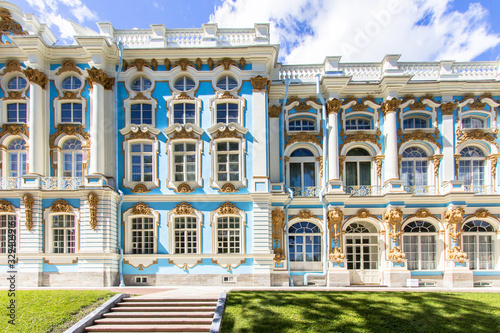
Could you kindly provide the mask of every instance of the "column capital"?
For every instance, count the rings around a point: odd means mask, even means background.
[[[327,102],[327,116],[328,116],[333,113],[336,114],[338,113],[342,104],[342,101],[338,99],[334,98],[335,99],[329,100]]]
[[[282,108],[283,107],[274,105],[275,106],[269,106],[268,109],[268,113],[270,118],[279,118],[280,113],[281,113]]]
[[[454,110],[457,108],[458,104],[459,103],[453,102],[449,102],[445,103],[442,103],[441,106],[442,115],[453,115]]]
[[[23,70],[24,75],[28,78],[29,82],[35,84],[39,85],[42,89],[45,89],[46,87],[47,82],[47,78],[45,74],[37,69],[35,69],[28,67],[27,69]]]
[[[382,105],[382,110],[384,114],[384,116],[387,116],[389,113],[396,112],[400,105],[402,101],[396,98],[393,98],[390,100],[385,101]]]
[[[91,87],[94,83],[102,85],[106,90],[111,90],[114,84],[114,78],[108,76],[103,70],[104,69],[98,69],[94,67],[90,68],[92,69],[87,69],[88,76],[87,81],[87,82]]]
[[[268,78],[265,78],[260,75],[257,76],[253,78],[250,78],[251,83],[253,87],[253,91],[264,92],[266,91],[266,84],[269,84],[269,82]]]

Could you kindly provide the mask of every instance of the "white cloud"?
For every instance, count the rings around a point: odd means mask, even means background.
[[[59,38],[63,40],[63,42],[72,42],[74,31],[68,19],[63,17],[62,11],[68,10],[72,14],[79,24],[83,24],[86,20],[96,20],[98,15],[79,0],[26,0],[37,12],[36,14],[42,22],[46,23],[49,27],[56,26],[59,30]],[[66,14],[63,16],[67,17],[69,15]]]
[[[449,10],[452,0],[272,0],[224,0],[223,4],[217,7],[210,19],[221,27],[252,27],[254,23],[271,22],[271,43],[281,43],[281,55],[286,63],[321,63],[325,56],[342,56],[342,61],[379,61],[387,54],[402,54],[402,60],[434,61],[446,59],[461,61],[469,61],[487,50],[500,44],[500,36],[490,31],[487,19],[488,11],[477,3],[471,4],[467,10],[463,12]]]

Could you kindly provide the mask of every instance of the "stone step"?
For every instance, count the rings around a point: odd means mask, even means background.
[[[215,307],[217,304],[217,302],[198,302],[195,301],[191,302],[121,302],[117,304],[120,307],[154,307],[158,306],[167,307],[177,307],[200,306],[211,306]]]
[[[85,328],[85,332],[210,332],[211,325],[124,325],[96,325]]]
[[[218,298],[125,298],[121,301],[124,302],[218,302]]]
[[[185,312],[178,311],[174,312],[142,312],[138,313],[132,312],[110,312],[103,314],[103,317],[116,318],[127,318],[131,317],[140,318],[213,318],[213,312]]]
[[[189,307],[162,307],[159,306],[155,307],[117,307],[111,308],[111,312],[215,312],[215,306],[209,306],[201,307],[197,306]]]
[[[211,325],[213,319],[209,318],[106,318],[102,319],[94,320],[94,324],[101,325],[165,325]]]

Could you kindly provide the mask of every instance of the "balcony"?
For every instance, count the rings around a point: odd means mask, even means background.
[[[41,186],[42,190],[76,190],[83,185],[83,179],[79,177],[41,177]]]
[[[9,190],[20,189],[21,187],[21,177],[0,177],[0,189],[3,190]]]
[[[294,196],[299,197],[317,197],[319,193],[320,189],[321,188],[316,187],[312,186],[314,187],[290,187],[290,188],[293,192]]]
[[[404,188],[407,193],[411,193],[414,195],[434,195],[438,194],[436,190],[436,187],[432,185],[428,185],[422,186],[424,185],[420,186],[405,186]]]
[[[381,187],[377,186],[372,186],[364,185],[362,186],[349,186],[345,188],[345,192],[352,195],[353,196],[372,196],[381,195]]]
[[[463,188],[465,192],[472,192],[478,195],[490,195],[497,194],[498,192],[493,185],[464,185]]]

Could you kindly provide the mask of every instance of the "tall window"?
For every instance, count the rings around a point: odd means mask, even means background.
[[[345,179],[347,190],[350,191],[350,188],[354,190],[359,187],[371,186],[371,164],[372,166],[371,157],[369,152],[362,148],[354,148],[347,152],[345,166]]]
[[[54,253],[75,253],[76,244],[75,229],[75,216],[72,214],[66,214],[62,215],[52,215],[52,238],[53,246],[52,248]]]
[[[466,253],[469,260],[469,265],[472,270],[491,270],[495,268],[495,252],[494,247],[495,231],[491,224],[485,221],[477,220],[473,220],[464,224],[463,229],[464,232],[462,236],[463,251]]]
[[[173,105],[174,111],[174,123],[181,124],[186,124],[188,123],[195,124],[196,115],[195,110],[196,107],[194,103],[177,103]]]
[[[465,185],[470,186],[479,186],[484,185],[485,176],[484,173],[484,169],[485,157],[483,153],[479,148],[475,147],[466,147],[460,152],[461,156],[459,163],[459,170],[458,174],[459,180],[463,180]]]
[[[311,120],[305,119],[299,119],[297,120],[293,120],[289,122],[289,131],[312,131],[316,130],[315,122]]]
[[[422,118],[416,117],[411,117],[413,118],[408,118],[403,121],[403,128],[406,129],[411,129],[426,128],[428,127],[427,122],[427,120]]]
[[[240,142],[236,141],[226,141],[222,142],[216,142],[217,156],[217,181],[236,181],[240,180]]]
[[[144,77],[140,77],[138,78],[132,82],[131,87],[132,90],[135,91],[139,92],[147,90],[151,88],[151,81],[148,79]]]
[[[27,165],[25,141],[22,139],[15,139],[9,143],[8,149],[9,163],[9,177],[19,177],[27,173]]]
[[[291,262],[321,262],[321,233],[319,227],[313,223],[304,221],[293,224],[289,229],[289,253]],[[295,267],[296,269],[300,269],[300,267]]]
[[[239,115],[238,117],[239,109],[238,111],[239,105],[235,103],[220,103],[216,105],[217,113],[217,123],[239,123]]]
[[[484,128],[484,123],[483,119],[476,117],[464,117],[466,118],[462,118],[462,128],[465,129]]]
[[[436,269],[436,228],[431,223],[424,221],[414,221],[409,223],[404,227],[403,246],[403,251],[406,255],[408,267],[409,270],[431,270]]]
[[[8,253],[9,245],[9,229],[13,229],[16,230],[16,237],[17,235],[17,216],[13,214],[1,214],[0,217],[0,253]]]
[[[153,180],[153,145],[150,143],[133,143],[130,150],[131,160],[131,182],[148,182]]]
[[[11,104],[7,104],[7,122],[12,123],[26,123],[27,121],[27,107],[26,103],[9,103]]]
[[[174,220],[175,254],[182,254],[197,253],[198,232],[197,231],[197,218],[189,216],[184,216],[180,217],[175,217]]]
[[[196,143],[174,143],[174,181],[196,181]]]
[[[236,88],[237,86],[237,82],[235,79],[230,76],[224,76],[217,81],[217,87],[222,90],[228,91]]]
[[[428,185],[428,177],[427,173],[428,167],[428,160],[427,155],[421,148],[415,147],[410,147],[403,151],[402,158],[401,175],[401,179],[404,183],[405,187],[408,187],[407,190],[415,190],[410,187],[423,187]]]
[[[62,103],[61,106],[61,122],[78,123],[82,123],[82,104],[80,103]]]
[[[349,270],[374,270],[378,269],[378,239],[377,230],[372,223],[363,221],[351,223],[346,229],[345,236],[345,243],[347,258],[347,265]],[[366,282],[372,282],[369,280],[375,277],[369,275],[361,277],[361,281]]]
[[[82,148],[80,140],[76,139],[70,139],[64,142],[62,151],[63,163],[63,177],[76,177],[81,178],[83,175],[83,155]]]
[[[289,184],[294,193],[299,196],[316,196],[316,163],[314,155],[309,149],[299,148],[292,152],[290,156],[289,169],[290,169]]]
[[[141,103],[139,104],[132,104],[131,107],[131,123],[134,124],[147,124],[151,125],[152,123],[152,104]]]
[[[368,120],[360,118],[353,118],[355,119],[350,119],[346,121],[346,130],[367,130],[371,129],[371,122]]]
[[[154,221],[152,217],[135,217],[131,219],[131,254],[154,254]]]
[[[241,243],[242,245],[240,218],[233,216],[223,216],[217,218],[217,254],[234,253],[241,253]]]
[[[179,91],[188,91],[194,88],[195,86],[195,82],[190,78],[185,76],[180,78],[175,82],[174,87],[176,89]]]

